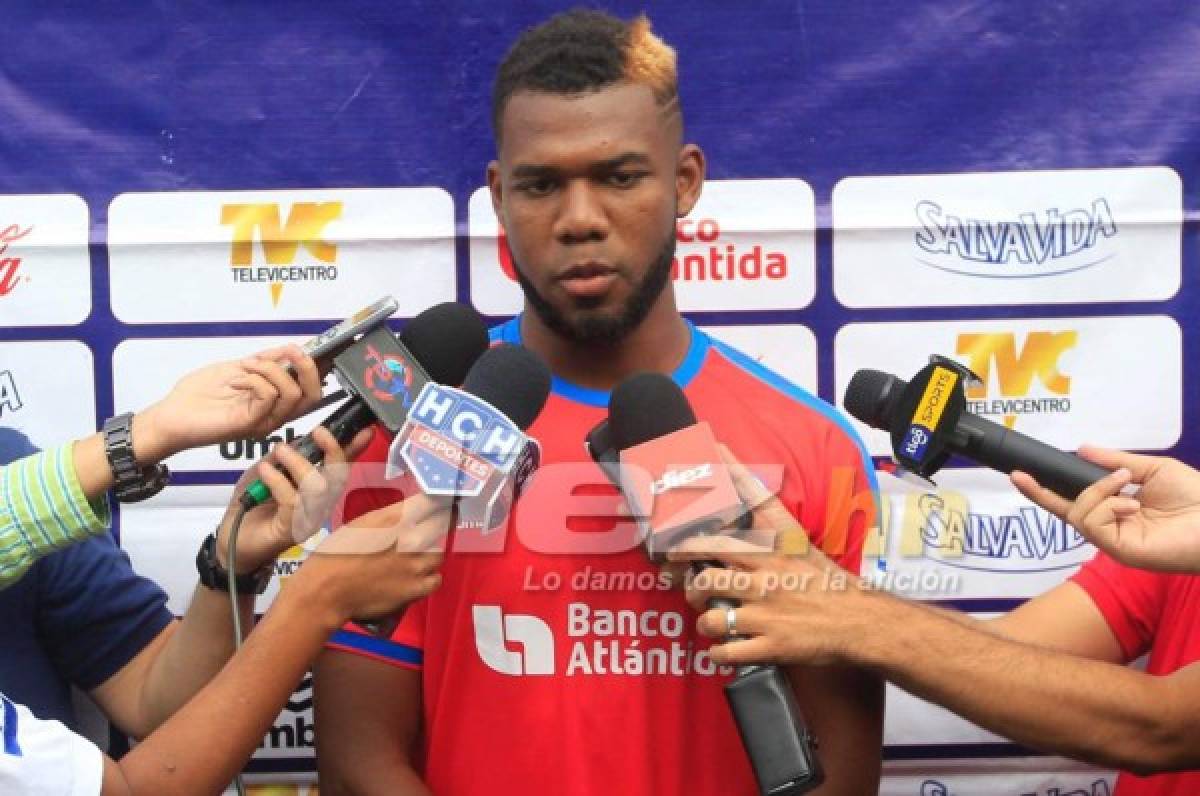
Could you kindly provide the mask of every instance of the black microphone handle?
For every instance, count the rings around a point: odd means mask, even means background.
[[[731,608],[736,608],[741,604],[737,601],[729,598],[721,597],[712,597],[707,602],[707,608],[710,610],[719,610],[726,611]],[[708,569],[717,568],[722,568],[725,566],[721,562],[713,560],[704,560],[702,561],[693,561],[690,568],[692,575],[695,576]],[[736,635],[726,635],[725,640],[731,640],[738,637]]]
[[[339,445],[343,447],[351,441],[357,433],[375,423],[375,415],[360,397],[352,397],[319,424],[329,430]],[[294,449],[313,464],[318,464],[324,459],[324,454],[310,432],[294,442]]]
[[[374,414],[361,398],[353,397],[344,403],[320,424],[330,431],[339,445],[344,446],[361,430],[371,425],[375,420]],[[267,501],[270,497],[270,491],[261,479],[257,479],[240,494],[239,501],[247,511]],[[292,443],[293,448],[312,464],[317,465],[323,461],[324,452],[309,433]]]
[[[1007,473],[1020,470],[1033,476],[1039,483],[1065,498],[1073,500],[1085,489],[1109,474],[1109,471],[1072,453],[1066,452],[973,414],[963,413],[955,428],[956,444],[952,446],[968,457],[988,467]]]

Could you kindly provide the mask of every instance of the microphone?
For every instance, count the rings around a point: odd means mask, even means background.
[[[334,372],[342,386],[351,397],[322,422],[341,446],[345,445],[360,431],[378,420],[392,432],[404,424],[414,396],[429,382],[461,383],[469,369],[488,347],[487,330],[481,317],[473,308],[450,301],[423,310],[407,324],[398,339],[382,322],[334,357]],[[247,510],[263,503],[270,497],[269,488],[258,479],[238,499]],[[309,433],[294,442],[295,449],[309,461],[318,465],[325,455]]]
[[[751,520],[720,457],[711,428],[706,422],[698,422],[685,394],[670,378],[654,372],[633,375],[617,386],[610,397],[609,418],[590,431],[585,444],[596,462],[618,486],[644,530],[646,549],[652,560],[660,560],[670,547],[690,534],[719,532],[735,521],[740,529],[748,528]],[[797,796],[820,786],[824,775],[815,752],[815,738],[808,732],[785,673],[774,665],[739,667],[734,679],[725,686],[725,693],[762,794],[773,796]],[[712,599],[708,608],[736,608],[736,601]],[[696,562],[693,573],[716,565],[712,562]]]
[[[936,355],[909,383],[879,370],[861,369],[849,381],[843,400],[844,408],[853,416],[870,426],[890,433],[894,457],[900,467],[927,480],[940,469],[953,452],[988,467],[1008,474],[1017,469],[1029,473],[1041,484],[1067,499],[1075,499],[1084,489],[1109,474],[1107,469],[966,411],[965,386],[978,378],[959,363]]]
[[[468,525],[488,531],[507,519],[511,506],[540,462],[540,449],[536,441],[523,433],[541,412],[551,390],[551,374],[545,363],[532,350],[502,343],[486,350],[466,374],[461,389],[428,382],[423,386],[402,428],[395,436],[389,449],[385,476],[389,479],[410,473],[422,492],[436,500],[445,499],[452,501],[455,513],[449,527]],[[390,637],[399,620],[397,616],[381,622],[354,620],[357,624],[376,636]]]
[[[466,375],[461,389],[429,382],[421,389],[403,427],[393,439],[387,459],[386,478],[410,473],[424,494],[455,499],[459,523],[489,531],[507,518],[511,504],[541,460],[537,442],[523,433],[541,412],[551,389],[551,371],[537,355],[527,348],[502,344],[486,350]]]
[[[669,549],[690,535],[718,533],[739,519],[745,529],[751,520],[717,451],[715,438],[707,422],[698,422],[685,394],[670,378],[658,373],[639,373],[621,382],[610,395],[608,424],[611,443],[617,452],[619,484],[635,516],[644,518],[646,550],[654,561],[661,562]]]

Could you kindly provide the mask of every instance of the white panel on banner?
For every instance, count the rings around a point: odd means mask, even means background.
[[[732,346],[791,382],[815,394],[817,389],[817,346],[815,337],[810,329],[801,325],[761,325],[705,326],[701,328],[713,337]]]
[[[94,362],[92,352],[84,343],[76,341],[0,342],[0,426],[17,429],[26,435],[35,446],[45,449],[91,434],[97,430],[96,415]]]
[[[126,323],[167,323],[250,320],[320,319],[344,317],[388,292],[400,301],[399,315],[414,315],[432,304],[455,299],[453,200],[445,190],[433,187],[224,192],[125,193],[114,198],[109,210],[109,246],[113,313]]]
[[[113,358],[115,412],[137,411],[162,398],[179,378],[198,368],[218,361],[241,358],[267,348],[291,342],[302,343],[308,337],[229,337],[125,340],[115,348]],[[287,424],[265,439],[244,439],[182,452],[165,460],[174,471],[243,470],[263,456],[274,442],[292,440],[308,432],[333,408],[317,412]],[[326,394],[339,388],[335,377],[326,379]]]
[[[134,570],[158,583],[168,593],[168,609],[179,616],[185,611],[197,582],[194,557],[202,539],[215,529],[232,494],[232,485],[170,486],[146,501],[121,506],[121,544],[130,557]],[[305,677],[265,736],[255,759],[311,760],[314,738],[311,709],[311,677]],[[265,593],[257,598],[255,610],[260,613],[267,609],[312,548],[328,533],[322,530],[305,542],[286,551],[276,560],[274,576]]]
[[[884,778],[879,791],[880,796],[1112,796],[1115,773],[1078,762],[1054,757],[1028,757],[991,760],[888,761],[884,765]]]
[[[868,545],[863,572],[873,571],[874,552],[883,549],[887,566],[882,587],[911,599],[1026,598],[1040,594],[1058,585],[1094,555],[1095,548],[1071,526],[1026,500],[1001,472],[973,469],[945,469],[936,476],[937,490],[922,490],[885,473],[877,474],[884,501],[883,538]]]
[[[678,307],[683,311],[796,309],[806,307],[815,296],[815,206],[812,188],[800,179],[768,179],[760,180],[707,180],[701,198],[688,217],[677,221],[674,274]],[[486,186],[474,192],[468,204],[472,302],[482,313],[507,316],[519,312],[523,304],[506,241],[501,235]]]
[[[1182,182],[1171,167],[1143,168],[861,177],[842,179],[833,190],[834,288],[838,300],[848,307],[898,307],[1035,304],[1165,300],[1179,291],[1181,275]]]
[[[1117,448],[1166,449],[1175,445],[1182,434],[1182,346],[1180,325],[1169,316],[1110,317],[854,324],[841,327],[835,339],[836,393],[840,402],[851,376],[863,367],[883,371],[907,381],[927,363],[930,354],[942,354],[962,361],[984,381],[981,389],[967,389],[968,411],[1061,448],[1073,450],[1088,442]],[[872,455],[891,455],[889,437],[854,420]]]
[[[194,558],[201,541],[217,527],[233,495],[234,485],[172,485],[146,501],[121,505],[121,545],[129,554],[135,570],[159,584],[168,593],[168,607],[174,614],[182,614],[186,609],[197,580]],[[309,552],[328,534],[327,528],[320,531],[281,554],[275,564],[275,576],[265,592],[256,600],[256,611],[264,612]]]
[[[89,316],[92,306],[90,263],[88,250],[89,214],[85,201],[79,195],[0,195],[0,327],[67,325],[79,324]]]

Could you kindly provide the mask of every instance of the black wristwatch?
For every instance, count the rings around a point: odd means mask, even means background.
[[[203,541],[197,554],[196,563],[200,581],[206,588],[228,592],[228,572],[219,563],[216,553],[216,533],[210,533]],[[274,570],[272,561],[253,572],[237,576],[235,580],[237,590],[241,594],[262,594],[270,581]]]
[[[105,453],[115,479],[114,494],[118,501],[127,503],[140,501],[159,493],[169,480],[169,469],[162,463],[142,468],[136,461],[132,438],[132,413],[126,413],[107,419],[103,426]]]

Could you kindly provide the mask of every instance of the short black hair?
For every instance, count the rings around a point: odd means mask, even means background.
[[[650,31],[650,22],[643,14],[628,23],[601,11],[577,8],[557,15],[523,33],[509,50],[498,69],[492,95],[492,124],[498,139],[500,132],[500,120],[507,102],[514,93],[524,90],[569,95],[596,91],[623,81],[640,82],[650,86],[660,106],[677,101],[677,82],[674,51]]]

